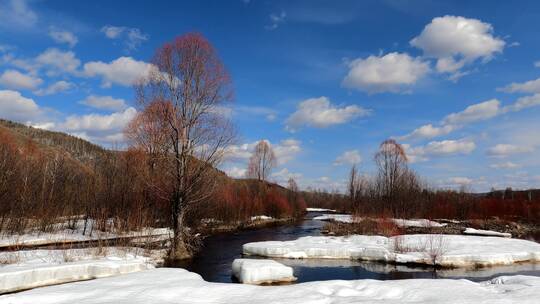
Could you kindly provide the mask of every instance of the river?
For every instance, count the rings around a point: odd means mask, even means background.
[[[459,279],[464,278],[474,281],[484,281],[502,275],[514,275],[519,274],[540,276],[540,264],[520,264],[511,266],[493,267],[474,270],[466,270],[458,269],[433,271],[430,267],[422,268],[415,268],[378,263],[343,260],[305,260],[275,259],[279,262],[294,268],[294,273],[300,282],[340,279],[348,280],[357,279],[368,279],[387,280],[421,278],[448,278]],[[199,274],[206,280],[212,282],[236,282],[232,275],[231,265],[234,259],[242,257],[242,245],[249,242],[277,240],[291,240],[310,235],[320,235],[324,222],[311,219],[322,213],[310,212],[303,221],[293,224],[214,235],[205,239],[203,247],[199,254],[193,259],[178,266]]]

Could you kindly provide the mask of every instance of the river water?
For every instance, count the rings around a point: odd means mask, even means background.
[[[484,281],[502,275],[514,275],[519,274],[540,276],[540,264],[522,264],[511,266],[485,268],[477,270],[439,270],[435,272],[430,267],[422,268],[415,268],[369,262],[359,262],[347,260],[332,260],[310,259],[304,260],[282,259],[275,259],[279,262],[294,268],[294,275],[298,278],[298,282],[303,282],[341,279],[345,280],[360,279],[367,279],[388,280],[418,278],[448,278],[459,279],[464,278],[475,281]],[[215,282],[236,282],[232,275],[231,265],[234,259],[242,257],[242,245],[249,242],[277,240],[291,240],[310,235],[320,235],[324,222],[311,219],[321,213],[310,212],[303,221],[294,224],[215,235],[205,239],[204,246],[200,253],[192,260],[179,266],[201,275],[206,281]]]

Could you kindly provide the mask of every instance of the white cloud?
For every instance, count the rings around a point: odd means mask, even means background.
[[[348,151],[345,151],[344,153],[337,157],[335,161],[334,160],[334,165],[343,165],[347,164],[350,165],[359,164],[362,160],[362,158],[358,150],[352,150]]]
[[[58,72],[76,73],[77,70],[81,63],[79,59],[76,57],[74,52],[70,51],[62,51],[58,49],[54,48],[49,48],[35,58],[35,62],[40,66],[46,66],[50,68],[49,73],[53,75],[58,74]]]
[[[0,76],[0,85],[4,86],[4,87],[12,89],[27,89],[32,90],[36,88],[43,83],[43,80],[35,76],[31,75],[24,74],[18,71],[14,70],[5,70]]]
[[[121,57],[109,63],[105,63],[101,61],[87,62],[89,63],[84,64],[83,71],[84,75],[91,77],[99,76],[102,77],[102,83],[103,87],[110,87],[113,83],[125,86],[130,86],[134,84],[142,77],[146,76],[153,66],[143,61],[138,61],[130,57]]]
[[[503,108],[503,111],[514,111],[514,112],[523,110],[524,109],[536,106],[540,106],[540,93],[530,96],[526,96],[518,98],[518,99],[514,104],[507,106]]]
[[[69,82],[62,80],[54,83],[43,89],[40,89],[36,91],[33,93],[39,96],[51,95],[66,91],[72,88],[73,84]]]
[[[84,115],[74,115],[67,117],[66,121],[61,126],[62,129],[69,131],[75,131],[79,132],[84,131],[121,131],[127,124],[127,123],[133,119],[137,112],[135,108],[130,107],[121,112],[116,112],[109,115],[92,114]]]
[[[465,139],[455,140],[432,141],[424,146],[413,147],[407,144],[402,145],[406,152],[408,158],[411,163],[422,161],[427,161],[431,157],[437,157],[459,155],[459,154],[464,155],[469,154],[476,149],[476,145],[473,141]]]
[[[246,168],[232,167],[224,170],[227,175],[228,176],[234,178],[242,178],[246,176],[246,172],[247,170]]]
[[[448,179],[447,182],[452,185],[465,186],[471,185],[473,182],[473,180],[469,178],[465,177],[452,177]]]
[[[397,53],[393,52],[382,56],[370,56],[366,58],[359,58],[349,63],[349,71],[342,83],[344,87],[362,90],[369,93],[392,92],[400,92],[414,84],[430,71],[429,64],[420,58],[414,58],[404,53]]]
[[[10,90],[0,90],[0,118],[22,122],[30,121],[36,118],[40,114],[40,109],[36,103],[32,99],[28,98],[22,96],[19,92]]]
[[[290,115],[286,121],[286,126],[288,130],[293,131],[302,126],[307,126],[319,128],[325,128],[333,125],[342,124],[361,116],[369,115],[370,111],[358,106],[354,105],[339,107],[332,105],[329,99],[323,96],[323,97],[307,99],[299,103],[296,112]]]
[[[404,136],[399,137],[400,140],[406,140],[414,138],[432,138],[448,134],[452,132],[456,127],[450,125],[446,125],[439,127],[435,127],[431,124],[427,124],[420,127],[416,129],[411,133]]]
[[[488,149],[487,154],[491,156],[498,157],[506,157],[510,155],[516,154],[527,153],[531,152],[534,150],[532,147],[520,146],[509,144],[498,144]]]
[[[105,35],[109,39],[123,39],[127,51],[132,51],[137,49],[143,42],[148,40],[148,35],[144,33],[138,28],[132,28],[120,26],[116,26],[106,25],[101,30]]]
[[[478,121],[486,120],[494,117],[499,114],[499,110],[500,102],[494,98],[490,100],[469,106],[464,110],[460,112],[450,114],[443,119],[443,124],[450,125],[458,125],[465,124]]]
[[[27,1],[23,0],[7,0],[0,2],[0,27],[6,28],[10,30],[16,30],[22,28],[30,28],[34,26],[38,20],[37,14],[27,5]]]
[[[274,121],[276,118],[278,113],[275,109],[267,107],[255,106],[238,106],[234,107],[234,109],[235,114],[237,114],[243,116],[264,116],[267,121]]]
[[[273,148],[277,161],[278,165],[282,165],[292,160],[302,150],[301,146],[301,142],[295,139],[287,139],[283,140],[277,144],[272,144],[269,140],[264,140]],[[228,147],[227,160],[234,162],[246,162],[251,156],[256,145],[257,145],[258,141],[237,145],[232,145]]]
[[[497,169],[514,169],[521,168],[522,166],[522,165],[511,162],[505,162],[501,163],[495,163],[490,165],[490,168]]]
[[[283,11],[279,14],[272,14],[268,17],[270,17],[271,24],[266,26],[265,25],[265,29],[270,30],[274,30],[278,28],[281,24],[285,22],[286,16],[286,12]]]
[[[78,103],[80,103],[94,108],[101,109],[111,110],[115,111],[122,110],[126,108],[126,103],[124,99],[116,98],[111,97],[113,96],[101,96],[91,95]]]
[[[513,93],[517,92],[522,93],[540,93],[540,78],[537,79],[528,81],[521,83],[515,83],[515,82],[510,84],[505,87],[499,88],[496,90],[509,93]]]
[[[534,64],[534,66],[540,68],[540,61],[536,61]]]
[[[477,19],[446,15],[446,16],[434,18],[423,30],[420,35],[414,38],[410,42],[411,45],[423,50],[425,56],[437,59],[436,68],[438,72],[445,73],[458,73],[467,64],[471,63],[477,59],[481,59],[485,62],[490,60],[497,53],[501,53],[506,43],[501,39],[493,35],[493,27],[488,23],[483,22]]]
[[[284,168],[280,170],[271,174],[271,176],[275,182],[282,185],[286,185],[289,179],[292,178],[296,180],[298,183],[301,178],[302,178],[302,174],[290,172],[287,168]]]
[[[72,48],[78,43],[78,39],[75,34],[69,31],[57,29],[58,28],[51,28],[49,32],[49,35],[55,42],[60,43],[64,43],[68,45]]]

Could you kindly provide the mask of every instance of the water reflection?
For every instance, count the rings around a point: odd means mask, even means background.
[[[361,262],[346,260],[305,260],[277,259],[279,262],[294,268],[294,273],[300,282],[341,279],[345,280],[364,279],[388,280],[418,278],[451,278],[456,279],[465,278],[475,281],[483,281],[501,275],[512,275],[519,274],[540,276],[540,265],[530,264],[522,264],[500,267],[484,268],[476,270],[455,269],[434,271],[429,267],[413,268],[401,265],[391,265],[379,263]],[[183,263],[178,266],[200,274],[205,280],[213,282],[236,282],[232,276],[231,264],[234,259],[242,257],[242,244],[250,242],[276,240],[284,241],[310,235],[319,235],[324,222],[310,220],[320,213],[309,213],[307,218],[303,221],[298,223],[284,226],[266,228],[212,236],[207,238],[203,249],[199,255],[189,262]]]

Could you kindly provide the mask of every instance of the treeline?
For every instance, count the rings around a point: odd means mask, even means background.
[[[171,213],[167,188],[171,186],[159,171],[159,166],[150,166],[150,157],[142,150],[114,151],[93,148],[93,144],[77,144],[86,147],[83,162],[62,146],[84,140],[71,141],[71,136],[54,133],[56,145],[49,146],[42,139],[39,143],[25,135],[36,129],[12,123],[16,128],[0,127],[0,233],[20,233],[29,229],[40,231],[50,231],[58,228],[59,219],[65,219],[69,222],[95,220],[96,226],[92,229],[124,231],[134,230],[144,227],[167,227],[170,223]],[[251,180],[234,180],[217,170],[213,170],[211,179],[215,181],[212,194],[188,215],[187,223],[195,227],[203,218],[213,218],[225,222],[248,221],[252,216],[266,215],[278,218],[300,216],[305,210],[305,202],[299,194],[277,185]],[[40,138],[47,138],[47,131],[37,130],[34,134],[40,134]],[[61,135],[69,140],[62,142]]]
[[[408,160],[404,150],[395,140],[388,140],[383,142],[375,156],[375,160],[378,170],[374,175],[360,174],[356,166],[352,167],[349,176],[346,195],[334,192],[313,191],[304,195],[309,206],[332,209],[353,213],[359,216],[406,218],[451,219],[488,219],[494,217],[512,220],[522,220],[530,222],[538,222],[540,218],[540,191],[513,191],[509,188],[503,191],[492,191],[486,194],[473,194],[462,191],[436,189],[423,182],[416,172],[408,167]]]

